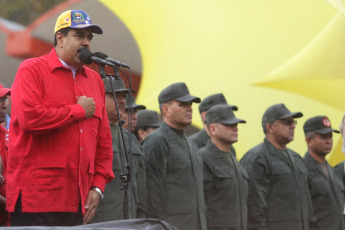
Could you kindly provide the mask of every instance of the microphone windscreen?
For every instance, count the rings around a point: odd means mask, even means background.
[[[80,61],[86,64],[91,64],[92,62],[91,56],[92,58],[93,54],[93,53],[86,49],[82,49],[79,54],[79,57]]]
[[[100,52],[95,52],[94,55],[99,58],[104,59],[108,57],[109,56],[104,53]]]

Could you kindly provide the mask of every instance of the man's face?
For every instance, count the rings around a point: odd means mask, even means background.
[[[173,100],[172,99],[171,103],[167,103],[166,106],[167,106],[167,110],[165,114],[164,113],[164,118],[174,127],[180,129],[184,129],[189,125],[191,124],[192,120],[192,102],[180,102]]]
[[[292,141],[294,138],[295,121],[294,121],[293,117],[292,117],[284,119],[278,120],[277,120],[270,124],[273,132],[273,136],[276,140],[279,143],[286,144]]]
[[[107,112],[109,123],[112,124],[117,125],[118,119],[117,111],[116,108],[114,98],[112,93],[106,93],[105,100],[105,104]],[[120,116],[122,115],[125,109],[126,103],[125,96],[127,92],[116,92],[116,98]]]
[[[3,123],[5,121],[6,117],[6,110],[9,103],[9,97],[10,96],[6,95],[2,97],[0,97],[0,123]]]
[[[61,51],[59,57],[65,62],[70,65],[77,67],[80,67],[84,64],[79,60],[79,55],[80,51],[84,48],[90,49],[90,44],[93,37],[91,30],[87,28],[83,29],[74,29],[70,30],[66,37],[62,33],[58,32],[57,33],[57,45],[60,51]]]
[[[319,156],[324,157],[332,150],[333,142],[332,136],[332,132],[325,134],[316,134],[316,136],[310,139],[308,138],[307,142],[309,151],[311,151]]]
[[[131,118],[131,130],[133,133],[137,124],[137,109],[132,109]],[[123,111],[122,117],[125,121],[125,122],[123,126],[125,129],[129,130],[129,113],[128,109],[125,109],[124,113]]]
[[[231,144],[230,145],[238,141],[238,124],[228,124],[214,123],[214,130],[212,133],[212,137],[216,139],[220,142],[227,144]]]

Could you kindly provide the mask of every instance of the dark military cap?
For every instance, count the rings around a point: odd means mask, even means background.
[[[180,83],[175,83],[170,85],[161,91],[158,98],[159,103],[168,102],[166,101],[175,100],[181,102],[189,102],[191,101],[196,103],[200,103],[200,99],[201,98],[190,95],[189,91],[185,83],[179,82]]]
[[[199,106],[199,112],[201,113],[205,111],[208,111],[212,106],[220,104],[227,104],[227,102],[223,94],[221,93],[217,94],[214,94],[207,97],[203,100],[202,101]],[[238,109],[238,107],[234,105],[230,105],[234,111],[237,111]]]
[[[330,121],[327,116],[316,116],[311,118],[306,121],[303,127],[304,131],[304,133],[310,132],[314,132],[320,134],[324,134],[332,132],[339,133],[340,133],[338,130],[332,129]]]
[[[126,98],[126,104],[125,109],[133,108],[134,109],[145,110],[146,108],[147,107],[143,105],[139,105],[135,103],[135,100],[133,95],[129,94],[127,94],[125,100]]]
[[[276,120],[284,119],[289,117],[298,118],[302,117],[304,115],[300,112],[295,112],[293,113],[288,110],[286,106],[282,103],[278,104],[276,104],[269,107],[265,112],[262,118],[262,127],[265,127],[267,123],[272,123]]]
[[[158,114],[156,111],[148,110],[142,110],[137,113],[137,127],[144,127],[142,126],[151,127],[160,127],[160,123],[159,119]]]
[[[117,92],[129,92],[129,91],[126,87],[121,77],[117,77],[115,81],[115,78],[113,77],[111,77],[112,85],[113,83],[114,91]],[[112,93],[112,90],[110,82],[110,78],[108,77],[107,77],[103,79],[105,90],[106,93]]]
[[[223,105],[216,105],[212,107],[208,111],[206,115],[206,122],[208,125],[213,123],[232,124],[242,123],[246,123],[246,121],[241,119],[236,118],[234,114],[233,109],[231,106],[222,104]]]

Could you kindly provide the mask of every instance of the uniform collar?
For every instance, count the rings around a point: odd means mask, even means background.
[[[309,167],[312,168],[320,168],[318,167],[322,164],[320,163],[313,158],[309,153],[308,151],[307,151],[304,158],[305,158],[305,161],[308,162]],[[325,163],[326,167],[328,164],[328,163],[326,160]]]
[[[284,149],[285,150],[279,149],[278,149],[275,147],[273,145],[266,137],[264,140],[264,142],[265,144],[268,149],[269,153],[276,155],[286,154],[284,153],[288,152],[288,148]]]
[[[233,154],[230,149],[229,147],[229,152],[225,152],[219,149],[211,140],[212,139],[209,139],[206,145],[208,149],[209,149],[211,153],[215,155],[213,156],[217,158],[221,158],[225,157],[225,154]]]

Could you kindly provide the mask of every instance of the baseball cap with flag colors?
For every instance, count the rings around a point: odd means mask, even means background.
[[[102,29],[98,26],[91,23],[91,19],[87,13],[85,11],[81,10],[69,10],[64,12],[58,17],[58,18],[55,25],[54,34],[58,31],[64,28],[72,28],[76,29],[87,28],[91,28],[93,33],[99,34],[103,33]]]

